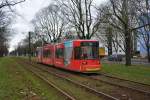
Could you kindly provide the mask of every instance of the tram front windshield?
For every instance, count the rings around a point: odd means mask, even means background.
[[[81,47],[75,47],[75,53],[74,51],[75,55],[75,59],[98,59],[98,49],[99,47],[98,42],[82,42],[80,46]]]

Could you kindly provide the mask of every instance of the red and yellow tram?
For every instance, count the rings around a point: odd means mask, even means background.
[[[38,53],[37,60],[38,62],[50,65],[54,65],[56,67],[62,68],[68,70],[80,72],[93,72],[97,71],[101,69],[101,66],[98,55],[99,55],[99,45],[98,41],[94,40],[74,40],[70,41],[67,41],[62,43],[54,44],[48,44],[42,47],[40,47],[37,49]]]

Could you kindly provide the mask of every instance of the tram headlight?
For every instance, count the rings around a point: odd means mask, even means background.
[[[84,65],[86,65],[88,63],[85,61],[81,63]]]

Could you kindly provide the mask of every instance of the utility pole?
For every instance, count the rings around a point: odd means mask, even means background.
[[[43,59],[43,54],[44,48],[43,50],[44,44],[44,36],[42,34],[42,40],[41,38],[42,42],[42,53],[41,62]]]
[[[29,62],[31,62],[31,32],[28,32],[29,38],[29,49],[28,54],[29,58]]]
[[[108,56],[112,55],[112,28],[110,27],[108,27],[107,32],[107,36],[108,48]]]

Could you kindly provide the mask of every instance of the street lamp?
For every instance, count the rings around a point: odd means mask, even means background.
[[[29,62],[31,62],[31,34],[34,33],[30,31],[28,32],[29,38],[29,49],[28,54],[29,58]]]

